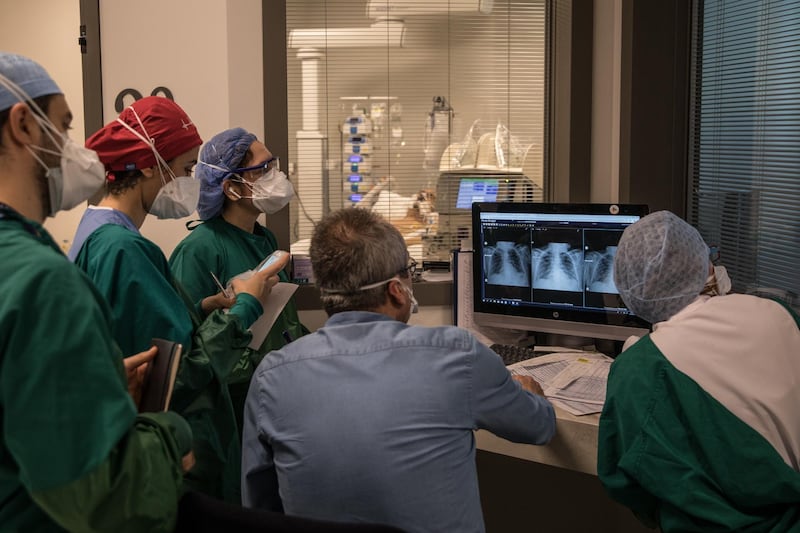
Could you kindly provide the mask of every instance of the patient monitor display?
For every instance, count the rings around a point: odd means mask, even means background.
[[[631,313],[624,304],[613,282],[613,262],[619,240],[625,228],[648,213],[645,205],[496,203],[478,203],[473,206],[474,282],[474,306],[476,321],[489,325],[605,339],[624,339],[631,334],[641,334],[647,331],[648,324]]]

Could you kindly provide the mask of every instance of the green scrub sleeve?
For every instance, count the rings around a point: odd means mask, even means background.
[[[246,293],[239,293],[236,297],[236,303],[230,308],[230,313],[237,315],[240,319],[243,326],[247,329],[260,317],[263,312],[262,304],[253,295]]]
[[[108,457],[82,478],[55,488],[31,492],[32,499],[56,522],[68,531],[95,532],[169,532],[174,530],[183,477],[181,459],[190,449],[191,431],[187,423],[176,414],[168,412],[138,415],[133,427],[110,452]]]
[[[182,357],[171,403],[170,409],[183,414],[202,405],[197,404],[191,409],[192,404],[206,394],[209,384],[215,381],[221,384],[227,383],[230,374],[240,360],[247,357],[249,351],[248,346],[252,338],[251,333],[244,327],[238,314],[231,312],[225,313],[221,310],[215,310],[196,326],[190,351]]]

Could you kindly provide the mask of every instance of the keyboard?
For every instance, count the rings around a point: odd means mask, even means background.
[[[506,366],[536,357],[548,354],[552,352],[544,351],[538,351],[531,347],[526,347],[510,344],[493,344],[489,347],[500,356]]]

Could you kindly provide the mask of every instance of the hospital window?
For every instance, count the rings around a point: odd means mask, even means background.
[[[329,211],[352,206],[375,210],[390,220],[403,234],[413,258],[447,260],[451,249],[470,236],[470,208],[473,201],[543,201],[546,192],[544,175],[547,0],[286,0],[287,83],[290,177],[299,195],[290,208],[290,238],[293,254],[306,253],[314,223]]]
[[[800,2],[773,0],[747,1],[705,0],[697,3],[694,19],[693,58],[692,124],[690,130],[690,177],[689,220],[699,228],[707,242],[718,247],[720,262],[729,269],[735,290],[744,291],[762,291],[796,301],[800,290],[800,154],[800,75]]]

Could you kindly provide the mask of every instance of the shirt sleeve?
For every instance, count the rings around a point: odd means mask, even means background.
[[[171,532],[174,528],[182,483],[181,457],[190,450],[191,432],[187,423],[175,413],[159,413],[139,416],[129,433],[112,449],[107,458],[84,477],[54,488],[31,492],[32,499],[56,522],[68,531],[131,533],[144,531],[155,532]]]
[[[513,379],[500,358],[488,348],[473,338],[472,352],[474,356],[471,376],[472,382],[470,403],[476,428],[485,429],[509,441],[533,444],[546,444],[554,435],[556,426],[554,409],[546,398],[526,391]]]
[[[192,312],[193,332],[191,349],[181,360],[172,401],[171,408],[182,413],[191,403],[214,383],[213,390],[225,386],[235,368],[244,365],[250,367],[250,355],[251,350],[248,346],[253,336],[244,326],[241,316],[250,317],[257,312],[261,313],[261,304],[251,295],[239,294],[235,306],[227,313],[222,310],[216,309],[204,319]],[[185,305],[191,307],[188,295],[179,284],[175,282],[175,289],[183,298]]]

